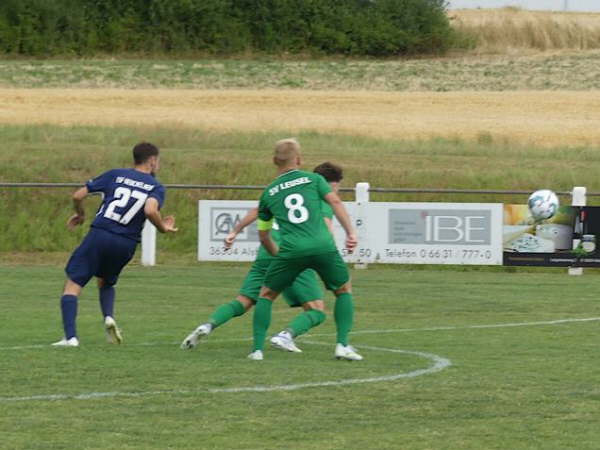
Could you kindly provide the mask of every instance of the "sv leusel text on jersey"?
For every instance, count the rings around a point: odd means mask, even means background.
[[[269,196],[273,196],[284,190],[300,185],[309,183],[313,182],[307,177],[301,177],[279,184],[269,189]]]

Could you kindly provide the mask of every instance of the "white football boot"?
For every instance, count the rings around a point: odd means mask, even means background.
[[[345,346],[339,343],[335,347],[335,359],[341,359],[353,361],[358,361],[363,360],[363,357],[357,353],[356,349],[349,345]]]
[[[186,337],[180,346],[181,349],[193,349],[197,345],[199,340],[203,337],[209,335],[211,332],[213,327],[211,323],[207,323],[199,326],[190,334]]]
[[[116,321],[110,316],[106,316],[104,322],[105,329],[107,341],[112,344],[121,344],[123,340],[122,336],[121,331],[117,325]]]
[[[282,331],[270,339],[272,346],[276,348],[281,350],[291,352],[300,353],[303,351],[296,346],[292,336],[288,331]]]
[[[248,359],[257,361],[261,361],[264,359],[263,354],[264,353],[260,350],[255,350],[257,351],[254,351],[247,356]]]
[[[64,338],[57,342],[51,344],[52,346],[57,347],[79,347],[79,342],[77,337],[73,337],[69,339]]]

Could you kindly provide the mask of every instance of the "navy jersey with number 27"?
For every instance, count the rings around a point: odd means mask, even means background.
[[[90,193],[103,193],[103,201],[90,227],[103,229],[112,233],[133,239],[139,242],[141,238],[141,233],[145,219],[144,206],[147,199],[151,197],[155,198],[161,208],[165,197],[165,189],[152,175],[133,169],[115,169],[106,172],[86,183],[86,187]]]

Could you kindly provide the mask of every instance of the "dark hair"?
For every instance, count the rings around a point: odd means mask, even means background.
[[[157,146],[147,142],[143,142],[136,145],[133,149],[133,154],[134,164],[139,165],[145,163],[150,157],[154,156],[158,156],[159,150]]]
[[[330,162],[326,162],[321,164],[314,168],[313,172],[317,173],[321,175],[329,182],[340,182],[343,178],[343,168]]]

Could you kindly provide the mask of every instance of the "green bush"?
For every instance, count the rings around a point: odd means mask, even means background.
[[[0,53],[35,56],[70,55],[87,55],[101,53],[186,53],[233,54],[247,51],[278,54],[282,52],[382,56],[444,52],[454,37],[445,13],[445,0],[51,0],[3,0],[0,4]]]

